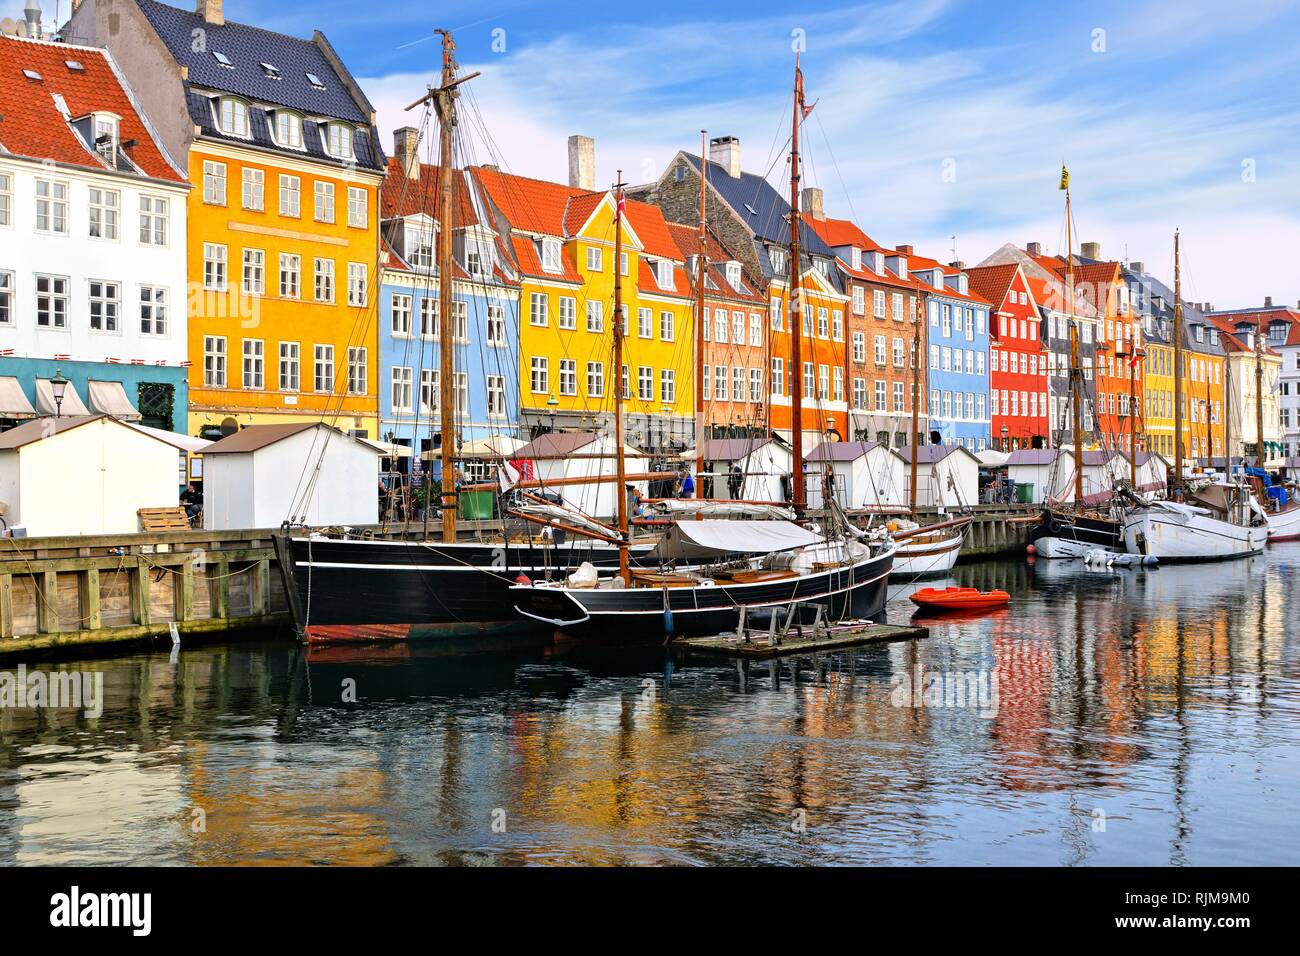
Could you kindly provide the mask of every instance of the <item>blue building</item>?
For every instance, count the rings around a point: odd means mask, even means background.
[[[440,403],[440,338],[444,325],[440,317],[440,280],[437,261],[442,170],[417,160],[417,130],[406,128],[396,132],[394,154],[381,195],[381,261],[379,310],[380,438],[412,448],[414,470],[431,466],[420,456],[441,449],[443,430]],[[452,332],[454,339],[455,442],[457,450],[495,436],[519,437],[518,285],[499,254],[496,234],[482,214],[469,178],[462,170],[453,182],[454,208],[453,243],[454,268]]]
[[[968,277],[958,266],[944,266],[936,261],[910,255],[910,247],[900,247],[899,256],[905,256],[908,273],[926,287],[929,407],[930,431],[937,434],[943,444],[964,446],[973,453],[990,448],[991,409],[989,405],[990,381],[988,364],[990,304],[969,291]]]

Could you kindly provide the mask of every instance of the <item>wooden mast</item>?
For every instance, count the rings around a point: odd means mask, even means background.
[[[1264,468],[1265,456],[1263,402],[1263,370],[1262,366],[1263,356],[1263,337],[1259,322],[1257,319],[1254,339],[1256,396],[1255,396],[1257,427],[1257,437],[1256,468]]]
[[[1175,297],[1173,331],[1174,345],[1174,382],[1175,442],[1174,482],[1176,489],[1182,487],[1183,433],[1182,385],[1183,375],[1182,338],[1182,312],[1180,254],[1180,234],[1175,230]]]
[[[1083,508],[1083,461],[1081,405],[1084,380],[1081,367],[1078,323],[1075,314],[1075,300],[1073,276],[1072,233],[1072,219],[1068,172],[1063,164],[1061,186],[1066,191],[1067,267],[1067,302],[1070,332],[1071,362],[1070,377],[1071,385],[1071,411],[1075,462],[1074,477],[1076,508]]]
[[[704,486],[703,475],[705,466],[704,449],[706,423],[705,404],[708,397],[705,393],[703,380],[704,358],[705,291],[707,262],[706,189],[708,161],[706,151],[708,132],[701,130],[700,194],[699,199],[699,237],[700,247],[697,266],[695,317],[696,462],[695,490],[697,499],[704,499]]]
[[[805,505],[804,468],[802,425],[803,388],[802,367],[802,312],[800,278],[800,260],[799,161],[798,138],[803,97],[799,54],[797,51],[792,117],[790,247],[788,267],[789,283],[789,314],[791,338],[791,364],[788,374],[791,390],[792,434],[792,504],[797,514],[801,514]]]
[[[920,371],[922,362],[922,349],[921,338],[923,325],[922,298],[918,286],[913,313],[914,328],[913,345],[913,362],[910,452],[911,458],[911,471],[909,481],[909,501],[911,513],[915,516],[917,504],[919,437]]]
[[[615,374],[620,376],[620,383],[615,389],[615,434],[616,450],[617,510],[619,537],[619,575],[627,587],[631,584],[629,564],[629,524],[624,445],[624,396],[621,384],[621,372],[623,360],[623,340],[624,322],[622,296],[622,261],[624,200],[621,168],[616,178],[614,280],[614,306],[613,325],[614,347],[613,363]]]

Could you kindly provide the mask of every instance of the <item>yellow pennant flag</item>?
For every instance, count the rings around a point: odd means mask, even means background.
[[[1059,190],[1068,190],[1069,186],[1069,175],[1068,170],[1063,163],[1062,169]]]

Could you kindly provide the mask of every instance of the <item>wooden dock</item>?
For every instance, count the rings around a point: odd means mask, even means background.
[[[672,647],[690,654],[757,660],[765,660],[788,656],[847,649],[873,643],[922,639],[929,636],[929,628],[920,626],[865,623],[821,630],[808,629],[776,639],[766,632],[750,632],[748,640],[738,634],[731,634],[706,637],[679,638],[672,643]]]

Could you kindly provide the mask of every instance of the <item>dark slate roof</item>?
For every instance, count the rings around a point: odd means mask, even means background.
[[[946,445],[925,444],[917,446],[917,464],[924,464],[935,463],[944,459],[953,453],[964,452],[971,458],[976,457],[963,446],[957,445],[952,446]],[[910,452],[903,457],[910,463]]]
[[[207,23],[197,13],[148,0],[135,0],[174,58],[188,70],[187,82],[192,86],[235,94],[252,100],[292,108],[308,115],[329,117],[369,126],[369,109],[363,111],[321,48],[329,43],[318,33],[319,41],[294,37],[229,21],[219,26]],[[279,68],[280,80],[266,77],[262,62]],[[314,87],[305,74],[312,73],[322,81],[323,91]],[[220,64],[213,53],[220,52],[231,61],[232,68]],[[194,43],[197,30],[203,30],[204,44]]]
[[[352,165],[331,155],[325,150],[323,124],[309,117],[304,119],[302,136],[304,147],[302,151],[283,148],[273,140],[271,133],[273,119],[265,109],[250,105],[248,112],[250,139],[225,134],[218,126],[213,97],[191,90],[188,94],[188,106],[190,115],[205,137],[231,143],[271,150],[320,162],[344,166]],[[387,161],[372,139],[373,128],[368,126],[354,128],[353,142],[354,164],[359,167],[375,170],[383,169]]]
[[[822,461],[841,462],[854,461],[864,456],[873,448],[877,447],[878,443],[874,442],[855,441],[853,442],[824,442],[820,444],[805,458],[809,461]]]
[[[1147,340],[1168,346],[1173,346],[1172,328],[1174,315],[1175,295],[1170,288],[1154,276],[1124,267],[1121,275],[1130,288],[1136,312],[1143,316],[1150,314],[1154,321],[1149,332],[1143,331]],[[1196,342],[1194,330],[1197,325],[1209,328],[1205,315],[1196,306],[1185,302],[1183,308],[1184,347],[1192,351],[1217,355],[1222,353],[1222,349],[1210,341],[1208,335],[1203,336],[1203,341]],[[1157,297],[1161,300],[1158,305],[1155,301]]]
[[[1007,466],[1035,466],[1050,465],[1056,461],[1059,451],[1055,449],[1021,449],[1011,453],[1006,462]]]
[[[726,168],[709,160],[707,174],[708,182],[759,239],[784,246],[788,245],[790,204],[765,178],[743,171],[738,179],[730,176]],[[804,222],[800,222],[800,243],[804,252],[834,259],[834,253],[818,235]],[[701,164],[699,156],[684,152],[683,156],[699,171]]]

